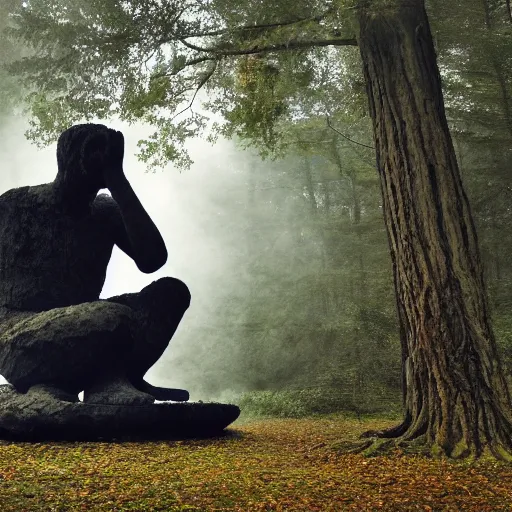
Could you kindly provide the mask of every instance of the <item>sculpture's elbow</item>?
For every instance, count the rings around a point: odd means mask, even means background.
[[[141,263],[137,264],[138,269],[142,272],[146,274],[150,274],[155,272],[161,268],[164,264],[165,263],[146,262],[145,263]]]
[[[145,259],[142,261],[138,261],[136,262],[138,269],[142,272],[146,274],[150,274],[157,271],[164,266],[167,261],[168,255],[165,249],[161,254],[157,256],[150,259]]]

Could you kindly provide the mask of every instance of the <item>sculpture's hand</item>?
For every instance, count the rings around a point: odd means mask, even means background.
[[[132,257],[140,270],[146,273],[154,272],[163,266],[167,258],[167,251],[162,237],[157,228],[143,207],[124,174],[122,165],[124,152],[124,138],[121,132],[109,129],[109,149],[103,172],[106,185],[118,207],[122,220],[122,226],[117,232],[117,245],[123,249],[128,255]]]
[[[124,155],[124,137],[121,131],[109,130],[109,156],[110,162],[113,167],[122,167]]]
[[[99,173],[104,168],[109,146],[109,141],[108,136],[104,133],[99,132],[94,134],[86,139],[81,150],[82,152],[82,161],[85,170],[91,174]]]
[[[124,176],[123,171],[124,147],[124,137],[121,132],[113,130],[109,130],[108,139],[108,149],[105,160],[103,170],[105,181],[108,188],[115,187],[117,181]]]

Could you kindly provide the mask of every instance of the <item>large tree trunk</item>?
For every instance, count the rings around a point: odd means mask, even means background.
[[[403,356],[405,419],[399,427],[378,434],[382,437],[397,438],[401,441],[423,442],[435,453],[443,453],[453,457],[480,455],[487,446],[496,457],[511,459],[512,441],[511,403],[490,324],[476,233],[467,197],[464,191],[445,115],[440,78],[429,24],[422,0],[389,0],[385,3],[362,0],[358,13],[360,27],[359,42],[373,122],[378,171],[380,175],[383,207],[393,265]]]

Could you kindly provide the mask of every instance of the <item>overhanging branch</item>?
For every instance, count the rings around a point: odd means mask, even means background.
[[[350,138],[332,126],[329,116],[327,116],[327,126],[339,135],[350,142],[363,147],[370,149],[375,150],[375,147],[367,145],[363,143],[358,142]]]
[[[354,38],[332,38],[334,39],[290,40],[284,43],[273,44],[269,45],[255,46],[251,48],[243,49],[233,49],[214,47],[203,47],[190,43],[182,38],[180,42],[190,49],[195,51],[224,57],[233,56],[237,56],[266,53],[304,49],[316,47],[339,46],[357,46],[357,40]]]

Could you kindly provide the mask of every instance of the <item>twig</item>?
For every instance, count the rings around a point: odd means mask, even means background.
[[[174,115],[171,119],[171,121],[188,110],[192,108],[194,102],[197,95],[199,91],[207,82],[213,75],[217,68],[218,60],[214,60],[214,65],[203,77],[199,83],[188,106],[183,109],[179,112]]]
[[[375,150],[375,147],[371,146],[355,141],[342,133],[331,125],[330,117],[326,115],[327,123],[328,127],[347,140],[353,143],[366,148],[370,149]]]

